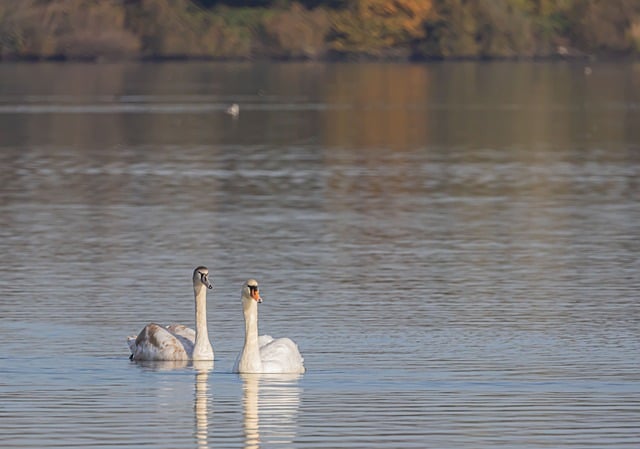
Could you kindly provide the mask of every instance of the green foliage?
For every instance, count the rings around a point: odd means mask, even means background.
[[[621,53],[627,53],[631,51],[638,51],[638,29],[640,22],[640,0],[576,0],[569,11],[569,15],[572,19],[569,28],[576,46],[598,52]]]
[[[525,0],[440,0],[435,3],[437,19],[428,24],[429,33],[427,38],[418,49],[422,56],[447,58],[454,57],[499,57],[497,58],[532,56],[536,54],[536,23],[526,12],[527,8],[513,6],[525,4]]]
[[[64,2],[46,2],[35,0],[24,0],[20,2],[5,0],[0,2],[0,53],[4,57],[53,58],[104,58],[119,59],[135,55],[140,47],[139,38],[126,29],[125,11],[120,6],[121,2],[114,0],[99,2],[87,0],[68,0]]]
[[[425,23],[433,11],[432,0],[350,0],[350,8],[333,12],[331,16],[333,29],[329,38],[332,49],[341,53],[352,53],[379,54],[387,50],[409,45],[413,40],[423,38],[425,34]]]
[[[325,10],[319,9],[311,11],[304,8],[295,2],[289,9],[276,12],[265,16],[262,21],[266,44],[265,52],[273,57],[290,59],[308,58],[315,59],[326,53],[327,49],[325,41],[330,25],[329,15]]]
[[[412,54],[419,58],[507,58],[599,54],[640,55],[640,0],[297,0],[248,0],[240,2],[219,0],[0,0],[0,58],[120,59],[125,58],[224,58],[235,59],[260,57],[320,59],[331,53],[383,57]]]

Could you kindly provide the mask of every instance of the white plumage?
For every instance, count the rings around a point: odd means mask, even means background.
[[[233,117],[238,117],[240,109],[239,110],[239,105],[235,103],[234,103],[228,107],[226,111],[226,113],[232,116]]]
[[[193,275],[193,284],[195,300],[195,313],[196,331],[181,324],[172,324],[165,327],[155,323],[147,324],[138,335],[128,337],[127,342],[131,352],[130,359],[135,360],[213,360],[214,356],[213,349],[208,337],[206,310],[206,297],[207,289],[211,289],[212,285],[208,279],[208,268],[201,266],[195,269]]]
[[[257,281],[251,279],[245,283],[242,289],[242,300],[245,323],[245,339],[244,346],[235,363],[233,372],[244,373],[305,373],[303,359],[295,342],[288,338],[279,338],[275,339],[268,335],[258,336],[258,303],[262,302],[259,292]]]

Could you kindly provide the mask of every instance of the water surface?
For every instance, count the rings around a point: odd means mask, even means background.
[[[581,66],[565,64],[193,64],[0,64],[0,444],[4,447],[244,447],[259,448],[589,447],[636,448],[640,443],[640,305],[640,127],[640,65],[596,64],[588,77]],[[124,337],[138,332],[147,321],[194,323],[190,272],[200,263],[209,266],[215,286],[209,296],[209,330],[216,355],[215,363],[130,363]],[[240,376],[230,372],[242,344],[241,285],[249,276],[259,279],[264,302],[260,307],[261,332],[294,338],[301,348],[309,372],[301,376]],[[232,101],[241,105],[236,119],[223,112]]]

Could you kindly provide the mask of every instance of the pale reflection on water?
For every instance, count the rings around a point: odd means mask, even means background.
[[[640,338],[638,333],[640,277],[640,84],[638,64],[595,64],[590,78],[571,64],[285,64],[4,64],[0,65],[0,425],[1,447],[248,447],[261,448],[588,447],[635,448],[640,446]],[[193,324],[192,269],[201,264],[209,266],[215,286],[208,297],[209,331],[216,356],[215,365],[195,363],[155,364],[129,362],[125,337],[148,322]],[[301,377],[239,376],[230,372],[244,336],[239,288],[249,276],[259,279],[266,300],[261,310],[261,333],[291,337],[299,344],[308,371]],[[223,111],[235,101],[243,111],[235,120]]]
[[[243,381],[243,398],[244,414],[245,448],[257,449],[263,444],[270,446],[275,445],[289,447],[296,439],[297,419],[300,397],[298,382],[302,376],[298,374],[285,375],[281,374],[241,374],[240,376]]]
[[[213,369],[214,364],[213,361],[194,361],[193,365],[196,372],[195,397],[195,405],[196,431],[197,447],[200,449],[209,449],[209,424],[210,406],[213,402],[209,390],[209,374]]]
[[[186,369],[192,369],[195,373],[194,393],[193,398],[194,422],[196,446],[199,449],[209,449],[209,420],[213,412],[212,408],[213,400],[209,386],[209,376],[214,367],[214,361],[191,361],[183,360],[181,361],[132,361],[131,364],[136,365],[143,369],[157,372],[178,371],[186,371]]]

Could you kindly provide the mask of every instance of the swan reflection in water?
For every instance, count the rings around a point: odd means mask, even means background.
[[[297,432],[297,418],[300,402],[301,389],[299,382],[302,374],[239,374],[242,381],[245,449],[259,449],[261,445],[290,444],[295,440]],[[209,387],[209,376],[214,366],[213,361],[139,361],[134,363],[144,370],[161,371],[186,370],[192,367],[195,374],[194,403],[195,439],[196,446],[200,449],[209,449],[209,424],[211,411],[212,397]]]
[[[245,449],[258,449],[262,442],[269,444],[283,444],[292,443],[296,436],[297,424],[297,416],[300,400],[300,388],[298,384],[301,374],[240,374],[243,384],[243,403],[244,419]]]
[[[213,369],[214,365],[214,361],[192,361],[183,360],[179,361],[142,361],[134,362],[142,368],[157,371],[171,371],[184,369],[191,366],[195,372],[195,395],[194,399],[195,427],[195,436],[198,449],[208,449],[209,445],[208,441],[209,437],[208,429],[209,425],[209,406],[211,395],[209,392],[209,374]]]
[[[195,408],[196,436],[197,444],[199,449],[208,449],[208,408],[210,395],[208,391],[208,380],[209,374],[213,369],[213,361],[193,361],[193,367],[196,372],[195,391]]]

